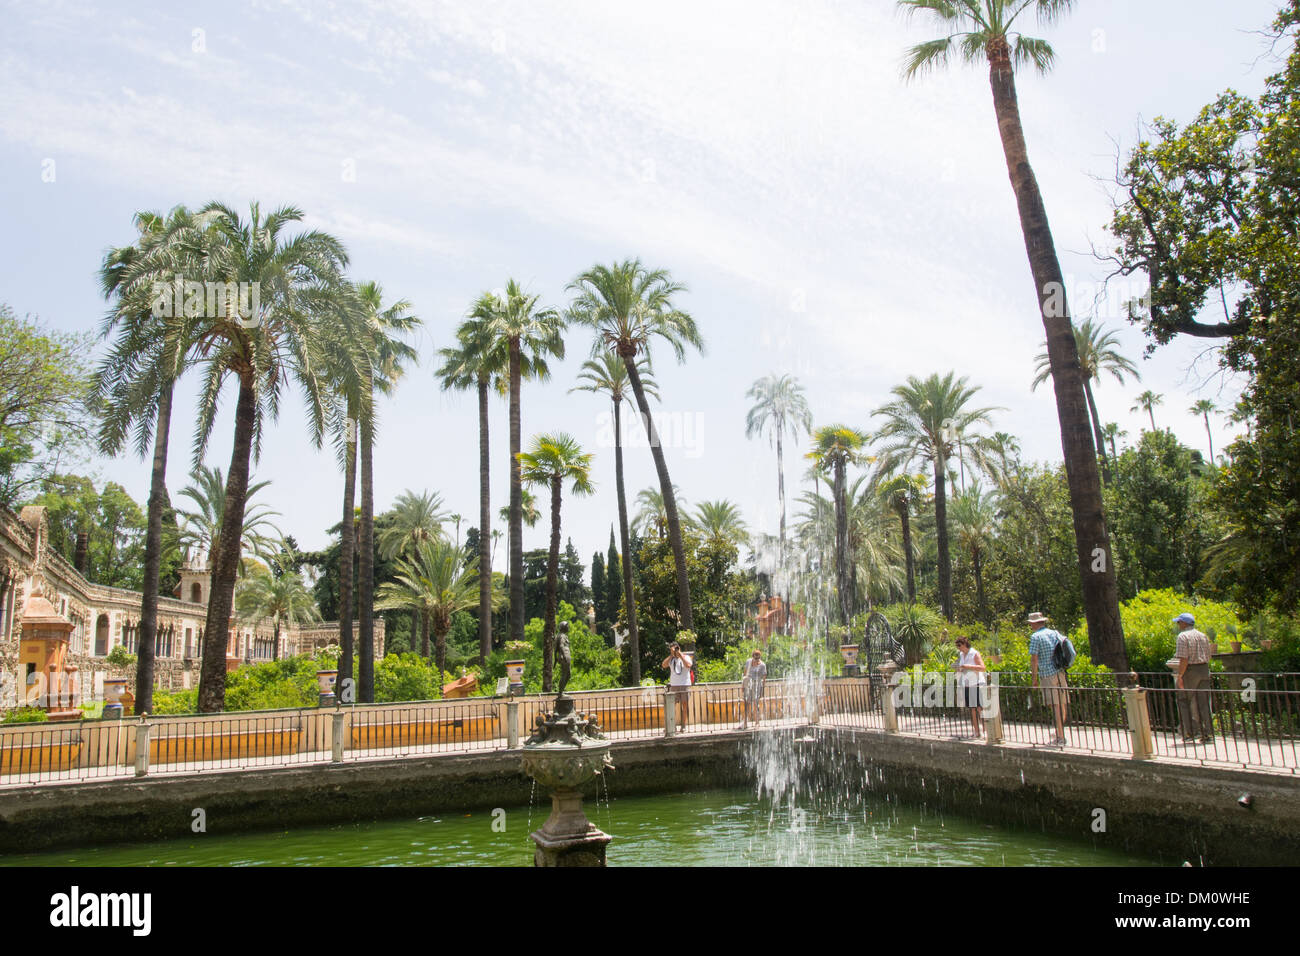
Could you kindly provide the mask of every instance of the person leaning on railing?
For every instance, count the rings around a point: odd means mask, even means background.
[[[1211,681],[1209,670],[1210,648],[1208,636],[1196,629],[1193,615],[1184,612],[1172,620],[1178,628],[1175,655],[1178,661],[1177,694],[1183,743],[1192,743],[1199,736],[1200,741],[1208,743],[1214,739],[1210,697]]]
[[[1057,668],[1053,658],[1056,645],[1063,639],[1061,634],[1047,626],[1048,618],[1040,612],[1034,612],[1028,618],[1028,623],[1037,626],[1030,639],[1029,649],[1033,687],[1037,688],[1041,678],[1044,703],[1052,707],[1054,713],[1056,736],[1051,742],[1051,746],[1066,746],[1064,728],[1068,718],[1068,686],[1065,672]]]

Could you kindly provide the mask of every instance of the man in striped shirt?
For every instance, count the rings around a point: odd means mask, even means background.
[[[1209,669],[1210,649],[1208,636],[1196,629],[1193,615],[1183,612],[1172,621],[1178,628],[1175,656],[1178,661],[1177,682],[1177,694],[1183,742],[1190,743],[1198,739],[1207,743],[1213,741],[1213,727],[1210,696],[1211,684]]]
[[[1034,612],[1028,618],[1028,623],[1036,627],[1029,641],[1030,668],[1033,685],[1036,689],[1041,683],[1044,703],[1053,708],[1056,734],[1049,746],[1065,746],[1067,742],[1064,731],[1068,718],[1068,686],[1065,672],[1057,668],[1054,659],[1054,649],[1063,636],[1048,626],[1048,618],[1040,612]]]

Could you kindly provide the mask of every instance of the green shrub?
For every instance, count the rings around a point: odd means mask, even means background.
[[[620,686],[621,660],[620,651],[607,646],[603,637],[591,632],[569,602],[561,601],[557,610],[556,622],[568,621],[572,669],[567,691],[611,688]],[[525,694],[541,694],[543,671],[543,639],[544,621],[540,618],[534,618],[525,625],[525,643],[511,642],[488,657],[481,682],[488,690],[493,689],[497,679],[506,676],[505,660],[525,660],[524,682]],[[558,684],[559,669],[557,660],[553,680],[553,687]]]
[[[21,707],[9,711],[0,721],[0,723],[10,724],[48,722],[48,716],[44,710],[34,707]]]
[[[122,645],[116,645],[108,653],[105,658],[106,663],[114,667],[125,668],[135,665],[137,661],[136,655],[129,653]]]
[[[171,715],[192,714],[197,712],[197,689],[175,691],[155,690],[153,697],[154,708],[153,713],[157,715]]]
[[[1231,633],[1241,632],[1241,621],[1235,604],[1191,599],[1171,589],[1142,591],[1119,607],[1131,671],[1167,673],[1166,663],[1175,653],[1177,628],[1172,622],[1177,615],[1185,611],[1194,614],[1197,628],[1226,647]],[[1080,620],[1070,635],[1080,654],[1090,651],[1086,620]]]

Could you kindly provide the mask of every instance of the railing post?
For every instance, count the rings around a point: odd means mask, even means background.
[[[888,661],[877,668],[884,680],[884,684],[881,702],[884,727],[885,733],[898,733],[898,719],[894,692],[900,679],[897,666],[893,661]]]
[[[332,763],[342,763],[344,748],[344,730],[345,712],[341,709],[337,709],[332,713],[331,742],[331,757]]]
[[[987,690],[988,694],[987,705],[984,709],[983,718],[986,736],[986,744],[991,745],[1000,745],[1003,741],[1003,724],[1000,706],[1000,691],[998,683],[998,674],[994,672]]]
[[[519,716],[518,701],[510,698],[507,702],[507,749],[517,749],[519,745]]]
[[[664,703],[663,710],[665,722],[665,737],[670,738],[675,735],[676,725],[676,694],[671,691],[671,689],[666,689],[664,695]]]
[[[147,776],[149,764],[149,741],[151,725],[147,721],[147,714],[142,714],[136,731],[135,777]]]
[[[821,696],[819,687],[813,686],[807,691],[812,699],[810,708],[809,719],[809,725],[816,726],[819,724]]]
[[[1147,690],[1138,686],[1121,688],[1125,704],[1128,724],[1132,739],[1133,759],[1145,760],[1153,758],[1153,745],[1149,711],[1147,701]]]

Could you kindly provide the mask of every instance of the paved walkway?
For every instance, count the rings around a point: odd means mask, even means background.
[[[1157,732],[1152,735],[1156,753],[1153,763],[1188,764],[1227,769],[1300,776],[1300,740],[1268,741],[1219,736],[1209,743],[1184,744],[1176,733]],[[1044,723],[1003,721],[1004,746],[1123,757],[1131,756],[1131,739],[1127,729],[1095,725],[1067,727],[1067,745],[1055,748],[1049,745],[1055,729]],[[149,777],[193,775],[207,772],[327,764],[332,759],[329,750],[277,756],[228,759],[149,766]],[[0,776],[0,792],[12,788],[135,779],[134,766],[112,766],[53,771],[36,769]],[[399,746],[345,752],[344,763],[445,754],[498,752],[506,750],[504,737],[479,741]],[[900,714],[900,734],[924,739],[964,740],[985,745],[973,736],[968,716],[933,711],[920,717]],[[879,713],[859,714],[822,714],[818,723],[828,727],[883,732],[883,719]],[[735,723],[691,724],[678,736],[693,738],[742,733]],[[809,723],[803,716],[764,720],[749,730],[797,729]],[[608,732],[611,740],[663,739],[661,728]]]

